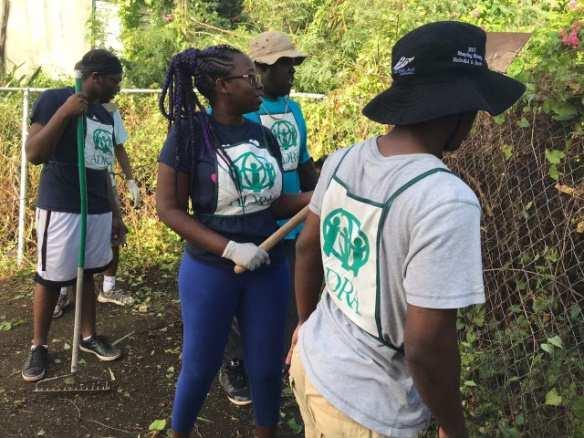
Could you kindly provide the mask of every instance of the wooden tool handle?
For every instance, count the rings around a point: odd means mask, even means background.
[[[263,242],[258,246],[266,251],[271,250],[278,243],[288,234],[301,223],[304,221],[309,211],[308,206],[306,206],[297,213],[287,222],[283,225],[275,232],[263,241]],[[237,264],[234,268],[234,272],[238,274],[245,272],[246,268]]]

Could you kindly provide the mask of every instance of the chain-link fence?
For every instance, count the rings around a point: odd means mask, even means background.
[[[447,159],[447,164],[467,182],[479,197],[483,210],[482,236],[487,304],[483,309],[469,310],[460,321],[463,369],[463,385],[471,421],[479,432],[498,430],[501,436],[568,437],[584,435],[584,313],[584,139],[541,116],[530,121],[509,117],[498,126],[491,118],[481,118],[469,143]]]

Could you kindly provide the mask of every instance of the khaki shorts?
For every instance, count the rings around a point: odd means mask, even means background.
[[[300,410],[304,422],[305,432],[305,438],[391,438],[373,431],[359,424],[344,414],[329,403],[308,380],[299,353],[299,349],[295,348],[293,353],[290,371],[290,383]]]

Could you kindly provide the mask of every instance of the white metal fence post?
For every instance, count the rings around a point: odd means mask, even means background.
[[[27,163],[25,146],[28,130],[28,116],[29,108],[30,90],[26,88],[23,94],[22,124],[21,129],[21,155],[20,178],[19,210],[18,233],[17,258],[17,265],[21,266],[24,255],[24,241],[25,223],[26,203],[27,181]]]

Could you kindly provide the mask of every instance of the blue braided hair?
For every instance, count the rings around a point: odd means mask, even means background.
[[[171,59],[159,100],[159,110],[169,122],[169,129],[176,124],[177,132],[176,165],[180,161],[179,150],[193,144],[194,136],[194,120],[198,121],[202,129],[204,147],[209,152],[218,153],[228,167],[230,175],[241,194],[240,182],[231,159],[221,147],[212,127],[205,107],[195,92],[194,87],[208,100],[212,107],[215,99],[215,80],[229,75],[233,68],[233,59],[235,55],[244,53],[234,47],[226,45],[218,45],[208,47],[202,50],[191,48],[178,53]],[[187,121],[189,133],[183,132],[183,124],[181,120]],[[168,95],[168,111],[164,103]],[[195,154],[192,150],[191,158],[195,160]]]

